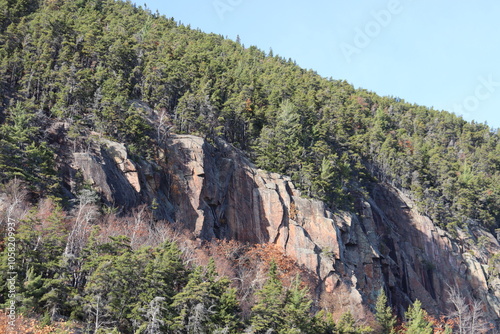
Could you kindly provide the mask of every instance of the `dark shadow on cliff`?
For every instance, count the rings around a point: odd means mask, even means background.
[[[208,230],[208,236],[220,239],[232,239],[253,244],[271,242],[268,231],[269,223],[263,214],[264,210],[258,189],[259,187],[255,181],[254,166],[245,158],[243,153],[223,141],[217,141],[214,146],[205,142],[203,148],[205,153],[203,162],[205,173],[204,185],[201,195],[204,206],[200,208],[205,212],[205,225]]]
[[[481,292],[475,291],[466,278],[467,273],[460,272],[461,257],[450,241],[450,236],[443,231],[436,228],[428,218],[420,215],[406,203],[392,186],[385,184],[379,184],[374,186],[370,194],[370,203],[379,237],[379,248],[383,256],[381,262],[385,283],[385,289],[389,296],[389,300],[396,310],[399,316],[403,315],[409,304],[418,299],[422,302],[423,306],[430,314],[438,315],[451,306],[447,303],[449,286],[459,286],[464,296],[479,298]]]
[[[253,177],[250,163],[232,147],[222,143],[216,147],[204,141],[201,148],[197,147],[198,143],[194,143],[190,148],[185,145],[195,138],[188,136],[177,136],[175,140],[169,141],[167,163],[169,176],[171,180],[169,198],[175,209],[175,220],[181,223],[197,237],[206,240],[217,239],[234,239],[242,242],[257,243],[264,243],[269,241],[269,235],[267,231],[268,222],[260,219],[260,213],[263,209],[258,197],[257,185]],[[203,161],[193,161],[200,158],[201,153],[203,157]],[[202,152],[194,152],[199,148]]]

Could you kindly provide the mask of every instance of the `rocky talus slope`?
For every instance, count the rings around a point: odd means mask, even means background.
[[[315,293],[323,300],[330,299],[343,308],[361,309],[361,305],[373,305],[379,288],[384,287],[392,303],[402,315],[410,302],[418,298],[430,313],[444,313],[449,309],[447,291],[448,286],[457,286],[463,294],[483,301],[485,314],[493,321],[500,319],[500,278],[493,275],[495,271],[488,267],[488,259],[500,250],[498,240],[491,234],[474,226],[453,236],[433,224],[430,219],[418,213],[412,200],[389,184],[377,184],[367,198],[360,197],[355,204],[357,213],[329,211],[322,202],[302,197],[289,178],[257,169],[240,151],[222,141],[210,144],[198,137],[186,135],[170,135],[161,151],[159,161],[131,161],[123,144],[96,138],[85,152],[72,153],[66,169],[66,181],[69,188],[75,174],[80,173],[86,181],[94,185],[109,204],[126,210],[142,203],[155,203],[156,217],[180,223],[200,239],[224,238],[253,243],[275,243],[288,255],[317,275],[319,283]]]

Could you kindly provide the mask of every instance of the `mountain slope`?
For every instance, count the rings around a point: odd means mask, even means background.
[[[141,185],[141,195],[158,203],[155,215],[179,223],[190,231],[194,237],[209,240],[216,238],[252,243],[274,243],[293,259],[317,276],[316,297],[327,306],[349,310],[359,310],[375,304],[376,292],[383,287],[401,316],[414,299],[421,300],[425,309],[437,316],[449,309],[448,300],[449,288],[457,286],[467,298],[482,300],[485,304],[489,320],[500,316],[500,302],[499,279],[487,268],[487,260],[500,251],[500,244],[489,232],[476,225],[470,227],[468,231],[459,230],[459,236],[455,237],[438,227],[429,218],[419,214],[413,201],[391,185],[384,183],[376,185],[367,197],[357,197],[355,204],[358,214],[328,210],[323,202],[304,198],[288,177],[258,169],[244,157],[242,153],[219,139],[214,147],[199,137],[183,135],[170,135],[166,142],[164,154],[165,162],[162,168],[143,161],[135,162],[137,177]],[[118,189],[105,194],[116,205],[128,205],[122,198],[130,199],[139,194],[131,186],[126,194],[119,190],[120,182],[110,185],[103,181],[99,185],[108,189]],[[83,172],[86,180],[114,180],[113,176],[102,178],[94,168],[81,162],[80,154],[75,154],[75,166]],[[103,143],[103,155],[86,153],[97,167],[100,160],[111,160],[105,156],[117,151]],[[120,174],[119,167],[107,166],[106,175]],[[328,305],[331,296],[344,296],[334,305]],[[162,177],[169,181],[157,182]]]
[[[44,142],[43,134],[36,131],[43,128],[46,117],[70,121],[73,137],[86,127],[129,144],[133,154],[154,154],[147,150],[157,140],[133,100],[141,100],[156,110],[164,110],[166,120],[176,132],[198,134],[208,138],[221,137],[247,151],[260,167],[290,176],[306,195],[326,201],[330,207],[351,208],[351,194],[367,188],[374,178],[410,191],[420,210],[442,226],[451,230],[471,219],[492,230],[499,227],[500,203],[500,144],[498,135],[485,125],[466,122],[452,114],[406,103],[398,98],[381,97],[363,90],[356,90],[345,82],[325,79],[277,56],[268,56],[254,47],[247,48],[219,36],[192,30],[173,21],[123,2],[74,1],[35,2],[25,10],[23,1],[8,2],[7,17],[0,41],[1,48],[0,79],[4,143],[0,156],[3,181],[18,173],[31,178],[41,171],[17,170],[16,166],[30,163],[34,159],[49,159],[47,149],[39,146],[39,152],[26,152],[30,142]],[[35,125],[29,136],[13,138],[11,132],[12,127],[21,126],[23,111],[30,115],[30,123]],[[44,192],[53,182],[38,180],[36,187]],[[21,161],[8,159],[15,150]],[[7,148],[21,141],[21,148]]]
[[[446,288],[457,285],[466,296],[482,300],[490,321],[499,318],[498,241],[490,234],[500,227],[500,136],[486,125],[466,122],[460,117],[351,87],[347,82],[323,78],[280,57],[273,56],[213,34],[205,34],[125,2],[107,0],[27,1],[1,1],[0,52],[0,179],[6,186],[19,179],[28,184],[31,204],[42,203],[49,197],[72,216],[83,194],[97,194],[99,211],[104,215],[129,216],[142,205],[150,206],[155,221],[177,222],[200,240],[229,239],[252,243],[274,243],[318,278],[314,297],[327,308],[335,304],[346,309],[363,305],[367,313],[373,307],[377,290],[384,287],[399,314],[418,297],[431,314],[443,314],[448,310]],[[64,256],[72,255],[73,236],[69,234]],[[80,222],[77,214],[69,225]]]

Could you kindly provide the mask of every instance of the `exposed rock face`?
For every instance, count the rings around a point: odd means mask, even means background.
[[[157,216],[181,223],[197,237],[203,239],[224,238],[253,243],[275,242],[287,254],[316,274],[320,281],[317,292],[321,297],[342,293],[343,298],[339,302],[344,307],[359,307],[363,304],[374,305],[378,290],[384,286],[393,304],[401,315],[410,303],[418,298],[430,313],[443,313],[447,308],[447,286],[458,286],[464,295],[481,299],[485,304],[485,311],[491,320],[500,318],[500,301],[499,278],[489,276],[486,262],[490,254],[500,251],[498,241],[490,234],[477,228],[455,238],[434,225],[431,220],[417,212],[411,200],[395,188],[385,184],[375,186],[368,199],[358,199],[357,214],[328,211],[323,202],[303,198],[288,177],[259,170],[248,161],[240,151],[221,141],[214,147],[198,137],[174,135],[169,138],[163,153],[165,161],[160,163],[142,162],[128,165],[125,147],[111,142],[102,143],[100,152],[74,154],[74,163],[88,181],[99,186],[104,198],[116,204],[129,207],[142,201],[150,203],[153,199],[158,203]],[[465,236],[488,241],[484,245],[475,248]]]
[[[80,171],[85,181],[94,187],[102,196],[106,204],[113,206],[119,206],[126,209],[131,208],[139,204],[139,195],[127,176],[118,166],[111,156],[107,152],[104,148],[96,153],[88,152],[73,153],[73,167]]]
[[[105,144],[106,150],[108,154],[115,162],[117,166],[123,173],[127,179],[130,185],[139,193],[141,190],[138,174],[134,163],[128,158],[127,151],[124,144],[120,143],[113,142],[105,139],[101,139],[101,143]]]

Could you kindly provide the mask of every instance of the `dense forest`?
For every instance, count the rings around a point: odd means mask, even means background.
[[[18,237],[23,259],[21,279],[24,283],[21,293],[26,313],[44,314],[47,325],[63,316],[88,323],[88,331],[113,328],[121,332],[157,333],[160,328],[177,333],[233,333],[250,327],[258,333],[274,327],[280,333],[351,333],[369,331],[346,313],[338,323],[322,312],[309,317],[313,305],[306,288],[291,278],[285,287],[279,278],[283,271],[272,261],[266,263],[267,281],[251,292],[255,304],[243,306],[241,292],[229,288],[234,285],[207,260],[203,267],[191,264],[172,238],[163,238],[143,247],[133,246],[132,236],[124,237],[116,233],[100,234],[97,227],[93,233],[77,239],[66,227],[70,215],[74,224],[99,213],[101,220],[112,220],[90,189],[82,183],[80,194],[70,194],[61,184],[58,167],[62,158],[57,144],[50,140],[47,130],[55,121],[69,124],[68,135],[76,148],[83,145],[81,134],[93,131],[126,144],[130,154],[157,160],[155,145],[163,145],[159,125],[151,121],[139,101],[164,116],[161,125],[173,132],[200,135],[216,145],[218,137],[241,149],[262,169],[289,175],[305,196],[323,200],[333,209],[354,210],[352,198],[367,195],[375,182],[388,182],[405,191],[419,206],[419,211],[453,234],[456,228],[476,223],[492,231],[500,227],[500,133],[484,124],[468,122],[456,115],[355,88],[345,81],[323,78],[313,71],[302,69],[292,61],[214,34],[207,34],[127,2],[108,0],[0,0],[0,183],[23,192],[19,182],[28,188],[23,198],[30,203]],[[409,322],[398,329],[404,333],[433,333],[417,302],[409,312]],[[5,303],[8,286],[4,283],[0,302]],[[427,331],[410,331],[411,326],[423,326]],[[395,326],[394,319],[386,314],[385,321]],[[123,277],[135,277],[132,283],[124,281]],[[2,243],[4,259],[8,248]]]
[[[368,190],[372,181],[386,181],[409,191],[424,213],[443,226],[463,225],[472,219],[492,229],[500,226],[500,146],[498,134],[484,124],[470,123],[453,114],[406,103],[398,98],[382,97],[362,89],[357,90],[344,81],[326,79],[279,56],[267,55],[253,46],[248,48],[221,36],[203,33],[124,2],[104,1],[3,1],[0,49],[2,141],[0,160],[3,182],[17,175],[28,180],[40,192],[57,194],[57,186],[51,166],[52,149],[43,138],[44,125],[49,118],[70,121],[75,137],[85,127],[126,142],[132,153],[143,152],[155,138],[154,133],[133,101],[144,101],[152,108],[166,112],[175,132],[198,134],[208,138],[221,137],[245,150],[261,168],[288,175],[309,196],[324,200],[333,207],[348,207],[352,193]]]

